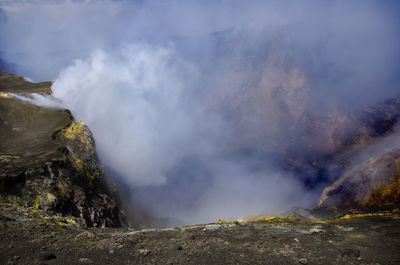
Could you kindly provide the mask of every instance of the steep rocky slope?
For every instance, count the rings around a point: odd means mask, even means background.
[[[296,44],[285,34],[285,30],[271,29],[264,31],[262,36],[256,37],[252,33],[233,29],[215,34],[216,49],[214,58],[218,76],[209,78],[216,89],[207,92],[210,109],[224,114],[232,129],[233,138],[227,140],[224,147],[228,155],[243,152],[254,154],[251,159],[259,160],[259,164],[272,160],[281,168],[302,180],[306,188],[316,190],[326,188],[322,195],[319,205],[320,209],[341,209],[340,214],[352,208],[376,208],[395,207],[400,201],[398,154],[399,143],[400,97],[397,93],[385,100],[379,99],[367,104],[362,104],[363,95],[359,95],[360,101],[348,105],[348,94],[339,86],[328,88],[322,87],[315,82],[322,79],[324,71],[334,71],[334,69],[313,69],[313,58],[318,55],[316,50],[295,50]]]
[[[319,203],[319,207],[352,208],[385,207],[394,206],[400,203],[400,148],[374,157],[357,165],[346,172],[334,183],[324,190]]]
[[[39,83],[30,83],[22,78],[8,74],[0,74],[0,125],[0,193],[1,203],[30,209],[34,212],[42,210],[50,216],[57,214],[67,217],[73,217],[66,220],[84,225],[101,227],[110,226],[121,226],[123,222],[123,215],[111,193],[107,183],[105,173],[96,156],[94,141],[89,130],[83,123],[74,121],[69,111],[36,106],[14,97],[13,94],[45,93],[49,95],[51,91],[49,82]]]
[[[325,87],[318,84],[317,80],[325,82],[324,71],[335,71],[331,68],[321,69],[313,64],[316,57],[321,55],[314,49],[296,50],[296,42],[288,37],[284,29],[267,29],[255,37],[255,32],[233,29],[227,31],[216,33],[214,37],[215,53],[211,59],[213,67],[208,74],[210,83],[204,93],[209,109],[222,114],[229,125],[231,137],[221,144],[228,154],[246,151],[257,154],[261,160],[268,156],[277,157],[279,166],[301,178],[307,186],[312,189],[327,185],[336,180],[346,169],[353,155],[369,145],[397,130],[397,126],[400,120],[400,97],[395,94],[389,95],[386,101],[384,97],[368,101],[363,101],[363,95],[359,96],[359,101],[353,99],[353,104],[347,103],[350,93],[345,93],[342,87]]]

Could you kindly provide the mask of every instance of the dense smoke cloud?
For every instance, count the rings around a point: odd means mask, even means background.
[[[198,102],[192,96],[199,80],[198,73],[193,66],[182,60],[169,49],[155,47],[150,45],[139,44],[125,47],[117,54],[111,56],[97,50],[87,61],[78,61],[72,66],[64,70],[53,85],[54,96],[62,99],[65,106],[72,110],[74,116],[86,122],[93,132],[101,160],[127,184],[134,188],[133,200],[136,204],[162,217],[171,217],[183,222],[207,221],[217,218],[231,218],[237,215],[247,215],[262,212],[278,212],[288,206],[305,205],[310,201],[309,195],[304,192],[301,183],[268,165],[263,166],[269,170],[259,171],[248,161],[226,159],[218,148],[230,135],[227,125],[215,114],[204,109],[204,102]]]
[[[311,206],[318,192],[305,191],[301,177],[286,172],[277,161],[295,149],[298,157],[306,156],[302,149],[312,148],[316,154],[333,150],[326,141],[338,119],[327,121],[323,130],[304,134],[305,114],[323,111],[359,108],[398,93],[400,46],[399,5],[394,1],[323,1],[222,1],[215,1],[80,1],[1,1],[0,29],[7,38],[0,39],[0,55],[7,61],[15,64],[17,72],[38,81],[52,79],[54,96],[60,99],[76,118],[87,123],[94,135],[100,158],[114,176],[130,187],[135,205],[159,217],[175,218],[187,223],[267,212],[278,212],[293,206]]]
[[[181,158],[188,148],[199,149],[198,143],[190,142],[197,132],[193,120],[195,113],[183,103],[184,89],[191,89],[191,80],[196,74],[187,63],[177,61],[171,50],[145,45],[132,45],[124,48],[121,53],[113,56],[108,55],[101,51],[96,51],[87,61],[78,61],[72,66],[63,71],[52,87],[55,96],[62,99],[65,105],[72,110],[74,115],[87,122],[94,134],[99,152],[102,158],[107,164],[112,165],[112,169],[125,178],[133,185],[162,184],[166,182],[165,171],[172,166],[173,162]]]

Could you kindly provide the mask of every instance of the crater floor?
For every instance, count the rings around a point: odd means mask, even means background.
[[[255,221],[235,222],[219,222],[208,224],[162,229],[141,230],[119,229],[80,228],[71,221],[47,217],[38,210],[22,208],[18,209],[11,205],[2,205],[0,216],[0,259],[3,264],[400,264],[400,219],[398,211],[375,214],[356,215],[322,221],[303,221],[292,218],[268,218]]]

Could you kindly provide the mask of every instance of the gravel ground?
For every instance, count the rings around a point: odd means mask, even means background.
[[[400,220],[398,215],[365,216],[344,218],[322,221],[302,221],[291,218],[275,218],[243,223],[227,222],[162,229],[153,229],[136,231],[127,229],[84,229],[60,220],[56,221],[37,213],[19,212],[11,208],[7,209],[3,207],[0,217],[0,264],[7,264],[375,264],[400,264]]]

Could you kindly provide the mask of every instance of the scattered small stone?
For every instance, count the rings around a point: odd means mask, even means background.
[[[88,258],[80,258],[79,261],[80,263],[91,264],[94,262],[90,259]]]
[[[337,227],[342,230],[348,232],[350,232],[354,230],[354,227],[348,226],[350,227],[340,226],[338,225]]]
[[[304,265],[308,263],[307,259],[305,258],[300,258],[298,261],[299,263]]]
[[[83,232],[77,235],[77,237],[91,238],[95,238],[95,234],[91,232],[87,231],[86,231],[84,232]]]
[[[150,254],[152,252],[148,249],[139,249],[139,254],[143,256],[146,256]]]
[[[346,248],[343,252],[342,250],[341,256],[343,257],[347,256],[349,257],[353,257],[357,258],[360,257],[360,250],[358,249],[350,248]]]
[[[19,260],[20,258],[20,256],[15,256],[14,255],[13,260]]]
[[[39,259],[45,260],[49,260],[56,259],[56,255],[53,253],[46,252],[42,252],[39,257],[41,258]]]
[[[208,226],[207,224],[203,230],[204,231],[211,230],[215,230],[220,228],[222,226],[214,224],[209,224]]]
[[[114,252],[114,250],[110,250],[109,253],[109,254],[113,254]]]
[[[307,232],[310,234],[316,234],[320,232],[324,231],[322,227],[320,226],[316,226],[312,228]]]

